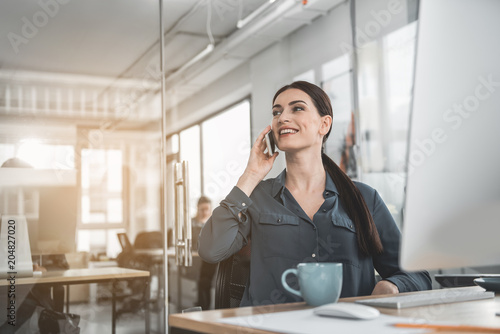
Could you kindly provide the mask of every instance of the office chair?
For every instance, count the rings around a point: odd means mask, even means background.
[[[138,233],[135,239],[133,248],[138,249],[146,249],[163,248],[163,236],[162,232],[158,231],[146,231]]]
[[[117,236],[119,240],[123,252],[131,252],[133,251],[133,247],[126,233],[117,233]]]
[[[250,243],[243,247],[240,251],[229,258],[219,263],[217,269],[216,280],[215,303],[215,309],[232,308],[239,307],[242,298],[247,284],[250,272],[250,258],[251,248]]]
[[[117,256],[116,260],[119,267],[135,269],[142,270],[148,270],[149,265],[147,257],[141,254],[135,254],[135,247],[133,247],[128,237],[125,233],[117,233],[117,236],[120,242],[122,248],[122,252]]]
[[[152,274],[157,274],[161,269],[156,270],[156,265],[161,264],[163,257],[153,256],[146,254],[137,253],[136,251],[142,249],[163,248],[163,237],[161,231],[153,231],[151,232],[141,232],[137,235],[133,245],[125,233],[116,233],[122,247],[122,251],[117,258],[118,265],[121,267],[148,271]],[[117,312],[117,317],[125,313],[134,313],[150,306],[145,303],[148,282],[145,282],[144,279],[135,279],[127,282],[127,287],[131,292],[124,296],[122,306]]]

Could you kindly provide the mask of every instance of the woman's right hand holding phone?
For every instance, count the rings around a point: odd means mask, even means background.
[[[271,156],[268,155],[266,151],[267,146],[264,139],[267,132],[271,131],[271,126],[267,126],[258,136],[252,147],[246,169],[238,181],[236,186],[242,190],[247,196],[250,196],[252,192],[260,182],[269,172],[271,170],[275,160],[278,155],[277,151]]]

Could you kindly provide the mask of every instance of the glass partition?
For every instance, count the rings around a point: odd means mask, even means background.
[[[9,224],[18,228],[17,250],[10,257],[21,256],[22,248],[27,248],[31,255],[24,264],[19,257],[14,269],[17,273],[16,294],[9,299],[15,302],[15,326],[7,322],[5,290],[1,291],[0,333],[13,328],[20,332],[35,332],[38,319],[47,308],[66,315],[74,315],[73,321],[65,320],[67,328],[79,327],[80,333],[143,332],[165,332],[165,306],[162,206],[161,196],[162,182],[160,167],[161,132],[159,20],[159,1],[80,1],[47,0],[43,1],[4,1],[0,5],[0,146],[0,211],[3,226]],[[28,284],[23,276],[34,275],[39,278],[38,284]],[[42,284],[47,276],[57,277],[52,284]],[[78,284],[69,282],[68,275],[79,279]],[[22,234],[22,226],[27,226],[27,235]]]

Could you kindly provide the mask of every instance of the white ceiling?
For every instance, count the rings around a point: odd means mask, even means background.
[[[118,77],[122,76],[142,78],[145,66],[152,57],[158,57],[159,34],[159,2],[155,0],[17,0],[1,0],[0,8],[0,69],[37,71]],[[172,72],[186,62],[205,47],[209,42],[206,30],[207,9],[206,0],[164,0],[165,33],[171,36],[166,42],[166,73]],[[236,29],[240,0],[212,0],[212,31],[216,40],[226,37]],[[248,14],[266,0],[242,0],[243,14]],[[176,29],[172,32],[172,26],[194,9]],[[51,4],[46,11],[42,8],[41,3]],[[14,48],[11,40],[22,40]],[[37,31],[28,29],[31,22]]]
[[[98,97],[102,100],[117,79],[150,79],[159,82],[159,0],[1,0],[0,7],[0,80],[22,82],[27,73],[32,73],[51,84],[58,84],[57,78],[67,75],[66,79],[59,83],[63,88],[69,82],[74,85],[94,77],[103,81],[109,80],[110,84],[102,87]],[[236,27],[238,19],[244,18],[270,0],[163,0],[164,12],[164,27],[166,88],[168,96],[175,95],[175,99],[166,101],[167,111],[174,103],[180,103],[264,49],[306,24],[311,22],[345,0],[308,0],[306,5],[300,0],[276,0],[253,21],[242,29]],[[181,72],[180,68],[201,51],[210,43],[209,29],[215,43],[214,51],[192,66]],[[139,94],[128,94],[138,101],[141,95],[150,95],[154,90],[138,87]],[[37,72],[44,72],[45,76],[38,76]],[[0,101],[3,96],[0,88]]]
[[[7,69],[108,76],[116,76],[133,63],[141,53],[153,44],[158,37],[158,22],[152,19],[157,17],[157,4],[153,1],[144,1],[140,7],[136,5],[140,2],[131,0],[87,1],[71,1],[63,5],[58,5],[58,12],[52,17],[45,15],[48,19],[45,25],[40,24],[38,31],[31,36],[28,33],[26,20],[34,24],[37,19],[43,24],[44,12],[37,1],[15,0],[0,2],[0,29],[3,33],[0,40],[0,61],[2,68]],[[8,38],[9,33],[26,38],[27,42],[19,45],[17,54]]]

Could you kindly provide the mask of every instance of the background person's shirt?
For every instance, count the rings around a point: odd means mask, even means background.
[[[199,236],[202,229],[204,225],[204,223],[197,220],[196,217],[193,217],[191,221],[192,235],[192,250],[196,251],[197,249],[198,251],[198,246]]]
[[[286,170],[277,177],[263,181],[253,191],[250,198],[238,188],[234,188],[215,210],[200,234],[200,257],[209,262],[218,262],[227,258],[242,248],[251,236],[252,244],[250,266],[250,275],[241,306],[283,303],[299,301],[300,298],[286,291],[281,284],[281,275],[286,269],[295,267],[300,262],[343,262],[343,284],[341,297],[370,295],[376,283],[375,268],[381,277],[395,284],[401,292],[431,289],[431,279],[427,272],[408,273],[401,270],[399,266],[399,250],[401,235],[390,213],[377,192],[372,188],[362,183],[355,182],[367,205],[377,227],[384,250],[382,254],[374,256],[363,256],[358,247],[355,226],[346,213],[339,199],[337,189],[328,172],[323,196],[325,201],[314,216],[312,221],[302,209],[285,186]],[[288,277],[291,286],[297,286],[293,276]]]

